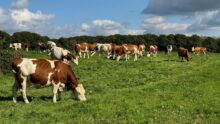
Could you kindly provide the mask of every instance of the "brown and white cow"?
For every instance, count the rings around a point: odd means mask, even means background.
[[[51,54],[50,54],[52,58],[52,59],[56,59],[61,60],[65,62],[69,61],[73,61],[77,66],[78,64],[78,56],[73,55],[69,50],[59,47],[55,47],[57,46],[51,48]]]
[[[147,56],[150,57],[151,55],[156,56],[157,54],[158,49],[157,45],[150,45],[149,50],[148,48]]]
[[[140,56],[143,56],[144,52],[145,54],[146,45],[144,44],[139,44],[138,47],[139,52]]]
[[[58,97],[60,97],[60,94],[63,89],[68,86],[73,91],[74,95],[77,99],[81,101],[85,101],[86,99],[85,94],[85,90],[82,84],[79,84],[75,75],[71,68],[71,66],[59,60],[36,59],[35,59],[23,58],[16,58],[12,60],[11,66],[13,70],[15,78],[15,82],[13,86],[13,102],[15,103],[17,102],[16,95],[19,88],[21,92],[25,103],[29,103],[29,102],[26,95],[26,91],[27,81],[29,80],[34,84],[42,86],[46,86],[51,85],[53,86],[53,102],[56,103],[57,101],[57,94],[58,92]]]
[[[121,45],[124,47],[122,47],[125,54],[125,56],[126,62],[129,58],[129,55],[133,55],[134,57],[134,61],[137,61],[138,56],[139,52],[138,47],[137,45],[130,44]]]
[[[80,56],[78,57],[82,58],[82,54],[84,53],[84,59],[86,57],[86,53],[87,55],[88,60],[90,56],[90,52],[91,52],[91,56],[92,56],[96,53],[97,49],[97,47],[96,43],[79,43],[75,45],[75,52]]]
[[[181,47],[179,47],[178,50],[179,61],[180,59],[182,62],[184,57],[187,61],[189,61],[193,58],[191,58],[189,53],[188,50],[188,49]]]
[[[205,56],[207,53],[207,48],[203,47],[192,47],[192,50],[195,55],[199,55],[201,51]]]
[[[17,51],[18,50],[22,50],[22,43],[10,43],[9,46],[9,48],[13,49]]]
[[[108,58],[113,57],[114,60],[116,57],[116,61],[118,61],[122,58],[125,57],[126,61],[129,59],[129,55],[133,55],[134,57],[134,61],[137,61],[137,57],[139,52],[138,53],[138,49],[137,45],[127,44],[120,45],[112,44],[112,46],[108,53]]]
[[[111,44],[111,49],[108,50],[108,54],[107,59],[108,57],[110,60],[111,56],[114,60],[116,57],[119,59],[125,56],[125,51],[123,49],[122,45]]]

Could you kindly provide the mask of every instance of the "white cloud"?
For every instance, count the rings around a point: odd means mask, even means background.
[[[107,35],[122,34],[142,34],[143,32],[143,30],[128,29],[126,26],[114,21],[110,20],[93,20],[95,21],[91,21],[93,22],[89,24],[85,24],[85,23],[81,25],[81,28],[82,32],[80,32],[80,35],[94,35],[92,36],[100,35],[109,36]]]
[[[176,23],[167,22],[164,17],[160,16],[151,16],[147,18],[143,21],[142,25],[143,27],[144,30],[145,28],[145,33],[149,33],[162,34],[168,34],[175,33],[173,34],[180,33],[186,33],[186,30],[189,25],[190,24]]]
[[[9,9],[4,9],[0,8],[0,29],[3,30],[7,31],[8,33],[12,33],[20,31],[28,31],[32,32],[39,33],[45,32],[46,29],[48,24],[51,23],[51,19],[55,18],[54,17],[54,15],[50,14],[45,14],[40,11],[32,12],[26,8],[23,8],[27,6],[28,2],[27,0],[18,0],[18,1],[12,4],[13,8]],[[26,4],[22,6],[19,5],[22,4]],[[17,8],[15,8],[16,5]],[[44,33],[43,35],[45,35]]]
[[[43,15],[41,11],[37,11],[36,13],[31,12],[27,9],[23,9],[21,10],[13,10],[10,12],[10,16],[14,22],[15,22],[17,27],[22,30],[31,30],[36,27],[39,26],[43,25],[48,22],[47,21],[52,19],[55,16],[50,14],[48,15],[44,14]]]
[[[29,1],[30,0],[17,0],[17,1],[12,3],[12,8],[15,9],[22,9],[27,8]]]

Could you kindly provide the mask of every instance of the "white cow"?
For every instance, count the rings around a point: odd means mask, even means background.
[[[173,49],[172,45],[167,45],[167,53],[168,55],[171,54],[171,53]]]
[[[97,43],[97,48],[98,50],[96,51],[100,52],[104,52],[108,54],[110,53],[107,53],[111,50],[112,46],[112,44],[108,43],[103,43],[105,44],[99,43]],[[100,54],[99,53],[99,55],[100,55]]]
[[[10,43],[9,48],[11,48],[17,51],[18,49],[21,50],[22,50],[22,44],[20,43]]]
[[[53,59],[64,60],[62,61],[66,62],[71,60],[72,61],[77,65],[78,65],[78,57],[74,56],[69,50],[59,47],[53,47],[51,50],[51,56]]]
[[[56,47],[56,43],[52,41],[48,41],[47,44],[48,47],[51,48]]]

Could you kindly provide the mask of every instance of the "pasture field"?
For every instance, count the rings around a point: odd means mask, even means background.
[[[72,92],[62,92],[62,98],[57,104],[52,103],[52,87],[47,87],[39,89],[31,87],[27,88],[27,93],[30,103],[25,105],[21,95],[18,91],[18,104],[12,102],[11,90],[14,79],[13,74],[0,75],[0,123],[48,123],[93,124],[113,124],[117,123],[122,124],[132,124],[159,123],[163,124],[190,123],[220,123],[220,54],[214,53],[209,53],[207,57],[202,55],[198,56],[192,55],[193,59],[189,62],[178,62],[177,52],[173,52],[168,61],[164,53],[160,52],[158,56],[149,58],[145,56],[134,62],[133,58],[128,61],[117,61],[106,59],[103,55],[99,56],[97,54],[89,59],[80,59],[78,67],[74,63],[70,63],[78,79],[86,88],[86,93],[87,101],[81,102],[72,99]],[[42,58],[49,58],[46,53],[32,52],[25,53],[25,57],[32,57],[36,56]]]

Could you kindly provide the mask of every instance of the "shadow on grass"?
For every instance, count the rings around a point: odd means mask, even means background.
[[[12,101],[12,96],[0,96],[0,100],[3,101]],[[18,96],[17,99],[17,101],[23,101],[23,97],[22,96]],[[28,99],[31,103],[32,100],[32,97],[28,97]]]
[[[54,98],[51,96],[47,96],[35,97],[27,96],[27,97],[30,103],[33,99],[39,99],[45,101],[50,101]],[[0,96],[0,101],[12,101],[12,96]],[[20,101],[24,101],[22,96],[17,96],[17,101],[19,102]]]
[[[145,62],[149,62],[159,63],[166,62],[183,62],[175,59],[168,59],[170,60],[166,59],[164,60],[149,60]]]

